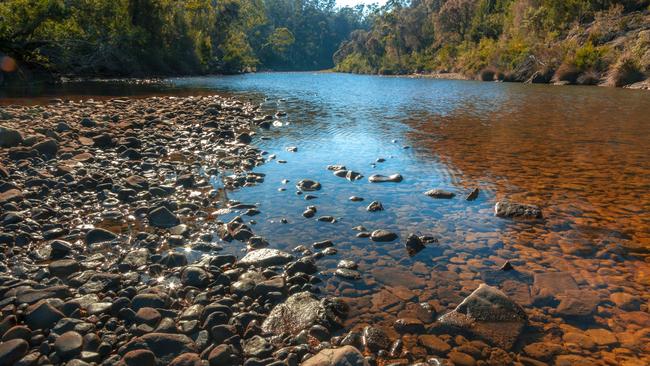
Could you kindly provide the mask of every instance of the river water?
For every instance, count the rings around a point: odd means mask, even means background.
[[[366,324],[383,325],[393,338],[397,337],[391,326],[397,318],[413,315],[415,302],[429,302],[440,314],[453,308],[483,282],[498,287],[527,309],[531,325],[520,339],[519,348],[537,341],[562,345],[562,352],[614,364],[650,362],[650,132],[650,92],[592,87],[574,87],[348,75],[329,73],[264,73],[238,76],[167,79],[165,85],[126,85],[118,83],[90,83],[68,84],[63,88],[36,91],[39,98],[25,99],[31,93],[3,95],[4,102],[41,102],[51,97],[79,99],[104,96],[223,93],[259,102],[265,110],[286,112],[269,131],[259,130],[253,143],[276,157],[256,170],[267,175],[264,184],[228,193],[230,199],[259,204],[260,214],[253,217],[255,233],[266,238],[274,248],[286,250],[329,238],[339,253],[320,259],[323,292],[347,298],[353,308],[346,329],[361,328]],[[543,209],[544,221],[523,222],[494,217],[494,202],[503,199],[538,205]],[[408,254],[403,244],[410,233],[435,236],[439,241],[413,256]],[[387,229],[399,234],[397,241],[379,243],[356,237],[359,224],[368,230]],[[342,279],[333,274],[339,260],[348,259],[358,262],[361,280]],[[311,201],[296,193],[295,183],[304,178],[320,181],[322,187]],[[326,166],[338,163],[365,176],[354,182],[334,176]],[[400,173],[404,179],[399,183],[369,183],[369,175]],[[433,199],[422,193],[437,187],[456,193],[454,199]],[[372,201],[381,201],[384,211],[368,212],[365,207]],[[318,209],[315,218],[304,218],[301,213],[312,204]],[[464,198],[474,188],[481,189],[477,200],[467,202]],[[516,268],[513,272],[498,271],[507,260]],[[557,272],[558,283],[544,282],[545,275]],[[545,291],[556,294],[552,302],[539,300]],[[335,223],[317,221],[323,214],[336,217]],[[225,249],[241,255],[242,245]],[[350,202],[349,196],[364,197],[362,202]]]

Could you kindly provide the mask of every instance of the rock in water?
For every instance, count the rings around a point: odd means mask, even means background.
[[[319,182],[308,179],[304,179],[299,181],[296,185],[297,188],[302,191],[316,191],[321,189],[321,185]]]
[[[240,265],[249,265],[258,267],[262,267],[278,265],[282,265],[287,263],[293,259],[293,256],[290,254],[276,249],[264,248],[260,249],[254,250],[246,254],[238,263]]]
[[[78,333],[74,331],[68,331],[57,338],[54,344],[54,348],[59,356],[63,359],[67,360],[72,358],[79,354],[82,350],[83,340],[82,336]]]
[[[375,175],[372,175],[368,178],[369,182],[377,183],[388,182],[400,182],[404,179],[403,178],[400,174],[394,174],[389,176],[385,176],[377,174],[373,174]]]
[[[416,235],[414,234],[409,234],[409,235],[405,244],[405,246],[410,257],[415,255],[424,249],[425,249],[425,245],[422,239]]]
[[[373,231],[370,237],[372,241],[379,242],[389,242],[394,240],[398,237],[395,233],[385,230],[377,230]]]
[[[452,192],[450,192],[445,190],[439,189],[433,189],[426,192],[424,194],[432,198],[441,199],[450,199],[454,197],[456,195]]]
[[[517,203],[506,201],[498,201],[495,206],[495,215],[499,217],[506,218],[540,219],[544,218],[543,217],[541,209],[537,206]]]
[[[479,188],[475,188],[466,196],[466,200],[469,201],[473,201],[478,198],[479,192],[480,194]]]
[[[370,212],[383,211],[384,209],[383,205],[378,201],[373,201],[367,206],[366,210]]]
[[[316,324],[322,325],[328,328],[342,325],[342,319],[347,313],[347,306],[339,300],[327,298],[320,301],[308,292],[300,292],[289,297],[285,302],[274,307],[269,315],[262,325],[262,331],[279,335],[286,333],[295,334]]]
[[[336,349],[324,349],[306,361],[302,363],[302,366],[368,366],[368,363],[358,349],[352,346],[347,345]]]
[[[511,349],[527,322],[527,316],[523,308],[497,289],[482,283],[477,289],[452,311],[439,318],[440,324],[454,328],[459,328],[483,339],[497,346],[508,350]]]

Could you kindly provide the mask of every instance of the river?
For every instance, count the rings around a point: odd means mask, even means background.
[[[270,130],[258,130],[253,143],[276,157],[255,170],[266,175],[264,184],[229,192],[228,198],[258,205],[261,213],[253,217],[255,232],[268,240],[273,247],[285,250],[323,240],[332,240],[338,253],[319,260],[323,292],[347,298],[353,309],[346,329],[362,328],[366,324],[383,325],[392,337],[398,336],[391,326],[396,319],[411,314],[411,303],[428,302],[440,313],[452,309],[483,282],[497,287],[523,306],[531,316],[531,327],[520,340],[521,346],[542,340],[562,344],[565,352],[618,361],[648,359],[649,345],[640,343],[650,327],[650,98],[649,92],[609,88],[512,84],[413,78],[365,76],[330,73],[263,73],[237,76],[178,78],[165,80],[165,84],[70,83],[60,88],[2,95],[4,103],[41,103],[52,97],[80,99],[90,97],[205,94],[220,93],[254,101],[270,112],[285,111]],[[494,217],[494,203],[502,199],[537,205],[543,209],[544,220],[531,223]],[[439,241],[411,257],[403,245],[410,233],[434,236]],[[383,244],[356,236],[359,224],[369,230],[386,229],[397,233],[400,239]],[[595,340],[596,346],[574,345],[567,332],[592,338],[589,329],[605,329],[615,341]],[[341,259],[357,261],[361,275],[359,280],[343,279],[333,274]],[[321,182],[322,188],[309,200],[296,193],[295,183],[306,178]],[[338,163],[365,176],[354,182],[334,175],[326,166]],[[404,179],[399,183],[369,183],[369,175],[400,173]],[[432,199],[423,193],[437,187],[457,194],[453,199]],[[558,272],[566,285],[548,286],[540,275]],[[591,307],[585,316],[562,304],[563,299],[581,302],[578,307]],[[381,201],[384,211],[368,212],[365,208],[372,201]],[[315,218],[303,218],[302,212],[312,204],[318,209]],[[545,290],[559,291],[551,302],[539,300]],[[473,201],[463,199],[473,188],[480,188],[479,197]],[[498,270],[508,260],[516,270],[506,272]],[[324,215],[336,217],[335,223],[315,220]],[[241,255],[241,248],[226,244],[226,250]],[[351,202],[350,196],[364,197],[363,202]]]

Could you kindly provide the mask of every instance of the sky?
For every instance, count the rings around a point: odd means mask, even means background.
[[[353,6],[359,4],[367,4],[378,3],[378,4],[382,5],[387,1],[385,0],[337,0],[337,5],[342,7],[345,6]]]

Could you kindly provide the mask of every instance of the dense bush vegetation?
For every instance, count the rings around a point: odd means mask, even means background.
[[[603,82],[616,85],[637,81],[650,74],[650,20],[648,0],[415,0],[409,1],[392,0],[372,16],[372,29],[353,32],[348,40],[335,54],[336,69],[344,72],[395,74],[430,72],[456,72],[481,79],[495,79],[540,82],[558,81],[591,84]]]
[[[343,72],[396,74],[439,72],[455,72],[485,80],[519,81],[622,85],[645,78],[650,74],[650,0],[389,0],[385,6],[335,8],[335,0],[0,0],[0,55],[5,54],[18,61],[21,72],[40,70],[47,74],[81,76],[137,76],[230,73],[258,70],[310,70],[333,68]]]
[[[332,0],[52,0],[0,0],[0,52],[13,57],[25,72],[29,70],[40,70],[61,75],[90,76],[139,76],[208,73],[233,73],[257,69],[320,69],[333,67],[332,54],[353,29],[362,28],[363,7],[336,9]]]

